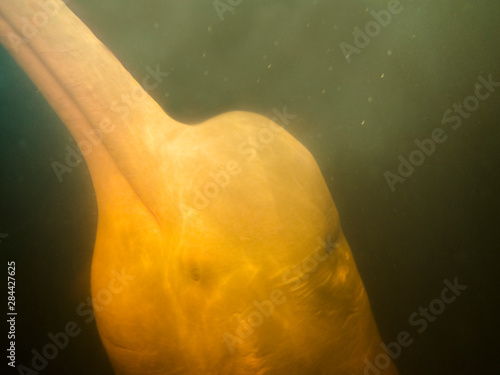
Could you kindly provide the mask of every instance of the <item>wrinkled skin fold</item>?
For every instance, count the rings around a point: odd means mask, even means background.
[[[99,333],[116,373],[123,375],[177,374],[362,374],[367,362],[382,352],[381,341],[362,282],[341,229],[336,208],[313,156],[295,139],[276,123],[262,116],[246,112],[225,113],[195,126],[188,126],[171,119],[130,75],[113,55],[60,0],[0,0],[0,37],[3,44],[39,88],[83,149],[90,142],[93,151],[84,153],[96,193],[98,208],[98,227],[93,259],[91,284],[93,299],[106,302],[95,311]],[[102,142],[95,142],[91,129],[102,129]],[[381,374],[398,374],[392,362]]]

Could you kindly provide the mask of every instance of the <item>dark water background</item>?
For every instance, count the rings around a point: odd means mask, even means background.
[[[373,18],[365,9],[386,9],[387,1],[256,1],[244,0],[221,20],[210,1],[72,0],[70,6],[140,82],[148,73],[147,66],[171,73],[151,94],[172,117],[192,123],[232,109],[244,109],[270,115],[275,107],[297,115],[286,129],[311,150],[319,165],[339,210],[343,227],[369,295],[384,341],[393,341],[401,330],[409,331],[414,341],[395,361],[401,374],[497,374],[499,346],[499,236],[500,87],[455,130],[441,122],[444,111],[474,93],[478,75],[500,82],[500,3],[496,1],[400,1],[404,9],[348,64],[339,46],[341,42],[353,44],[353,27],[363,28]],[[89,297],[89,276],[97,213],[90,175],[83,164],[58,182],[50,163],[64,160],[67,146],[77,147],[64,126],[20,68],[0,48],[0,233],[9,233],[0,244],[2,267],[7,274],[7,259],[17,263],[17,362],[30,365],[33,349],[41,350],[49,340],[46,334],[63,330],[67,321],[75,321],[82,330],[41,374],[112,374],[93,322],[88,325],[75,309]],[[449,137],[392,193],[382,173],[397,170],[399,154],[406,158],[416,148],[414,140],[428,138],[435,127],[442,127]],[[455,279],[469,287],[421,334],[407,320],[411,314],[440,296],[444,279]],[[2,349],[8,340],[2,334]]]

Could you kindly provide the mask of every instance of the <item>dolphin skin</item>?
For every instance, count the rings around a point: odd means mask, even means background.
[[[0,40],[40,90],[70,131],[80,148],[90,171],[98,205],[98,226],[91,273],[91,288],[98,331],[116,374],[125,375],[170,374],[287,374],[397,374],[396,368],[384,350],[362,281],[341,228],[336,208],[320,171],[311,153],[277,123],[261,115],[239,111],[225,113],[191,127],[169,117],[124,68],[116,58],[61,0],[0,0]]]

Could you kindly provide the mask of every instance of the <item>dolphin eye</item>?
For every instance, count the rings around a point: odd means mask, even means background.
[[[195,268],[191,269],[191,278],[196,281],[199,281],[200,279],[200,272],[198,268]]]

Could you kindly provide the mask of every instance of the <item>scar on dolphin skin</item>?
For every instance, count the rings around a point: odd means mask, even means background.
[[[188,126],[173,119],[150,97],[114,56],[61,0],[1,0],[0,5],[0,41],[40,90],[78,143],[89,140],[88,135],[106,117],[114,124],[113,130],[84,157],[90,171],[98,206],[98,224],[91,271],[91,291],[93,296],[108,285],[113,269],[126,269],[136,279],[104,309],[95,312],[97,327],[115,373],[120,375],[175,374],[341,374],[362,373],[366,361],[373,361],[378,352],[381,340],[362,281],[339,223],[338,213],[322,175],[311,153],[284,129],[276,125],[272,146],[255,149],[256,155],[219,195],[203,211],[194,207],[195,192],[208,178],[219,160],[240,161],[237,145],[256,135],[270,120],[258,114],[240,111],[224,113],[194,126]],[[282,284],[281,275],[290,267],[298,264],[316,248],[316,239],[332,235],[336,251],[302,281],[299,288],[232,354],[221,337],[239,324],[239,313],[255,301],[262,301]],[[141,102],[122,117],[110,109],[123,94],[140,93]],[[397,371],[392,361],[380,373],[394,375]],[[29,29],[33,32],[28,39],[24,33]]]

